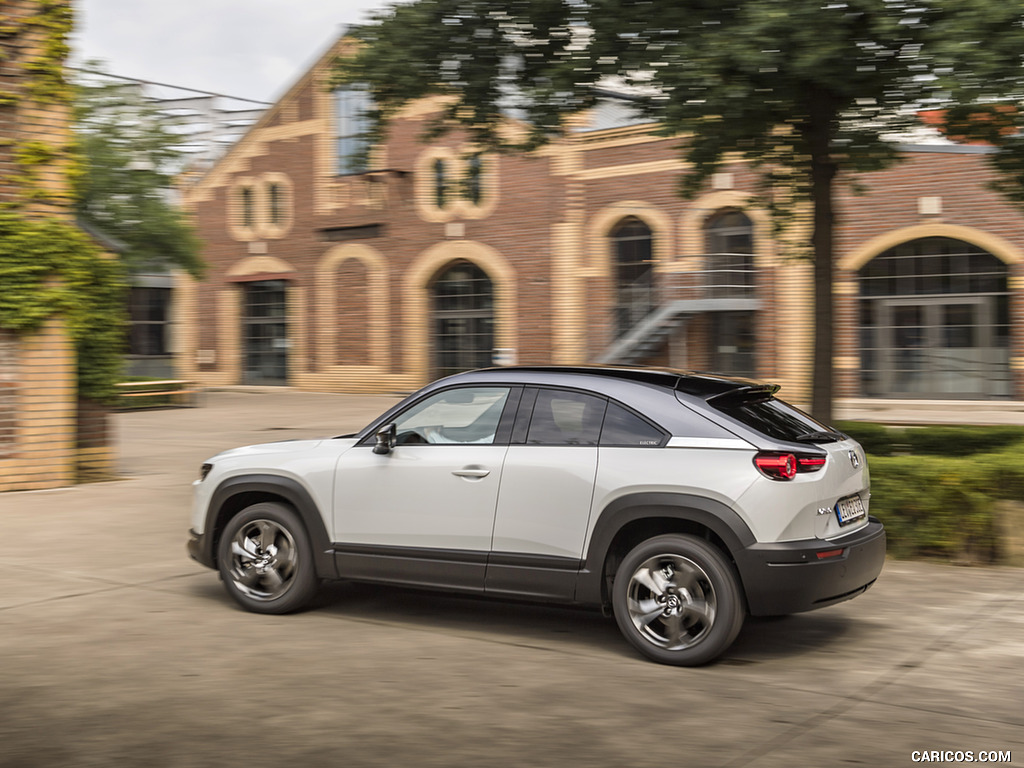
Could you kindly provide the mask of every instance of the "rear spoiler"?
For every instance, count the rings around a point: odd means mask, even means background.
[[[708,397],[705,401],[716,407],[729,407],[754,402],[763,402],[771,399],[782,387],[777,384],[756,384],[740,387]]]

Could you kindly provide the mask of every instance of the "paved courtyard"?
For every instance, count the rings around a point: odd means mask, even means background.
[[[875,588],[853,601],[821,611],[777,620],[749,620],[736,643],[719,663],[700,669],[673,669],[641,660],[621,638],[613,622],[596,613],[343,584],[326,587],[314,610],[284,618],[246,614],[228,600],[215,575],[189,560],[185,552],[192,480],[202,459],[224,448],[252,442],[338,434],[358,428],[397,398],[238,390],[205,394],[201,407],[118,414],[122,480],[59,490],[0,495],[0,524],[7,531],[0,566],[0,766],[268,766],[751,766],[912,765],[919,750],[1008,751],[1024,763],[1024,570],[889,561]]]

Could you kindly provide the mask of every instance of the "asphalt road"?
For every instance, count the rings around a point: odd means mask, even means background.
[[[749,620],[736,643],[718,663],[699,669],[672,669],[643,660],[621,639],[613,621],[595,613],[350,585],[329,585],[313,610],[284,618],[249,615],[231,604],[214,575],[186,558],[191,483],[201,460],[220,449],[247,443],[349,432],[396,399],[276,392],[209,393],[200,408],[118,414],[122,451],[123,480],[60,490],[0,495],[0,520],[7,545],[0,550],[0,766],[247,766],[709,766],[911,766],[918,751],[1005,751],[1024,764],[1024,571],[889,561],[876,587],[853,601],[820,611],[777,620]]]

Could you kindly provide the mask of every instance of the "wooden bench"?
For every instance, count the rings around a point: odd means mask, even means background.
[[[197,405],[197,396],[199,391],[193,381],[171,379],[150,381],[126,382],[117,384],[120,398],[151,398],[153,406],[164,405],[182,406],[189,407]],[[145,400],[135,401],[140,407],[148,407],[149,403]],[[156,398],[165,398],[167,402],[157,402]]]

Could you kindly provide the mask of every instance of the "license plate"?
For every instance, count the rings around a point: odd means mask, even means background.
[[[854,495],[837,501],[835,509],[838,519],[840,525],[845,526],[866,516],[866,512],[862,499],[859,495]]]

